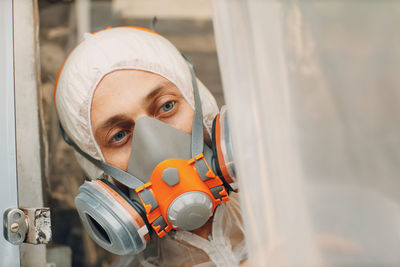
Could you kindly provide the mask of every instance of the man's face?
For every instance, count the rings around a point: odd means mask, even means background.
[[[186,101],[176,86],[168,80],[158,75],[149,72],[137,70],[119,70],[106,75],[97,87],[94,93],[91,109],[91,124],[94,136],[104,156],[106,162],[119,168],[127,171],[131,149],[132,139],[135,123],[140,117],[145,116],[153,117],[162,121],[184,132],[191,133],[194,111]]]

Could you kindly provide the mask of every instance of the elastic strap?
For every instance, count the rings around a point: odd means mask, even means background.
[[[182,54],[183,57],[186,61],[189,67],[191,74],[192,82],[194,97],[194,106],[195,110],[192,128],[191,152],[191,157],[193,158],[203,152],[204,141],[203,126],[203,117],[201,101],[199,92],[198,85],[193,65],[189,58]]]

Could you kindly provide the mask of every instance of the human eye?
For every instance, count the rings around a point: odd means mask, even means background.
[[[165,103],[159,108],[158,113],[161,114],[171,111],[174,108],[176,101],[169,101]]]
[[[111,138],[109,143],[112,144],[118,144],[123,143],[126,139],[126,138],[128,135],[128,131],[126,130],[122,130],[116,133],[116,134],[111,137],[113,138]]]

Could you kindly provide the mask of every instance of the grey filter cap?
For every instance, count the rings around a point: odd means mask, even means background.
[[[76,207],[83,224],[92,239],[99,245],[105,249],[115,254],[122,255],[130,254],[131,253],[136,254],[142,251],[146,246],[137,230],[131,221],[132,220],[121,208],[99,192],[99,191],[94,188],[97,186],[94,182],[86,182],[79,188],[79,193],[75,199]]]
[[[210,198],[207,194],[196,191],[185,193],[176,198],[171,204],[168,210],[167,214],[169,222],[176,228],[183,230],[189,231],[197,229],[204,225],[208,220],[212,214],[212,202]]]

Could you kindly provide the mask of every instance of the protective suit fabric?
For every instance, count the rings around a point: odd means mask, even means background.
[[[96,88],[105,76],[113,71],[131,69],[147,71],[160,75],[172,82],[180,91],[190,106],[194,109],[194,98],[190,71],[185,60],[180,53],[169,41],[158,34],[138,29],[122,27],[102,31],[95,34],[86,34],[84,39],[69,55],[60,73],[55,90],[55,103],[60,121],[69,137],[84,151],[94,158],[105,161],[99,147],[96,142],[92,131],[90,114],[93,95]],[[203,122],[207,129],[211,129],[212,121],[218,111],[215,99],[204,85],[198,80],[199,89],[203,112]],[[76,153],[78,161],[90,178],[94,179],[99,177],[102,173],[98,168]]]

